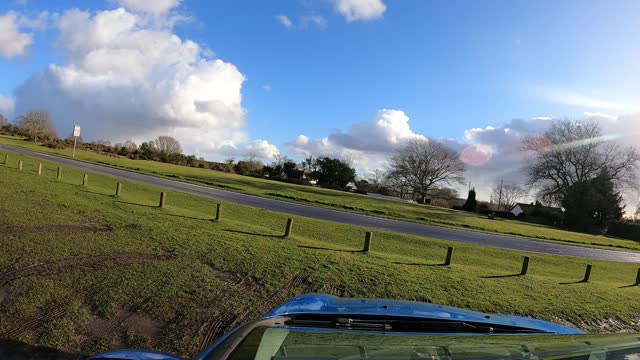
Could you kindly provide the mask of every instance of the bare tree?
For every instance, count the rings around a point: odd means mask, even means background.
[[[0,115],[0,127],[5,126],[9,124],[8,120],[1,114]]]
[[[464,164],[459,158],[459,154],[436,140],[430,139],[426,140],[420,139],[416,139],[411,141],[403,148],[393,155],[390,160],[390,176],[401,182],[399,183],[406,184],[417,196],[417,201],[423,204],[431,188],[435,186],[452,185],[464,182]]]
[[[528,192],[526,188],[517,184],[503,184],[501,187],[501,184],[497,184],[492,190],[491,199],[497,206],[498,211],[508,211],[512,209],[519,200],[524,198],[527,196]]]
[[[385,179],[386,175],[385,171],[381,169],[374,169],[372,172],[370,179],[369,177],[369,182],[373,184],[375,187],[379,187]]]
[[[35,143],[40,138],[57,138],[57,134],[53,128],[49,113],[46,111],[31,111],[26,115],[19,118],[19,128],[28,133]]]
[[[560,120],[554,122],[544,135],[526,138],[523,143],[524,150],[528,151],[534,155],[527,161],[527,171],[530,183],[538,188],[542,197],[557,204],[567,197],[574,186],[588,182],[604,172],[618,188],[635,185],[640,155],[633,147],[622,147],[617,143],[604,140],[602,131],[598,123],[591,121],[580,121]]]
[[[182,149],[180,143],[175,138],[168,136],[160,136],[152,141],[153,146],[157,153],[161,161],[167,162],[170,156],[182,153]]]
[[[124,147],[130,152],[136,151],[138,147],[137,145],[134,141],[130,140],[126,140],[122,145]]]

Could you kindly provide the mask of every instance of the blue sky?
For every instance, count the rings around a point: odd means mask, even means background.
[[[491,173],[504,164],[498,161],[525,132],[543,129],[540,118],[596,116],[613,124],[610,131],[636,131],[635,120],[622,127],[620,120],[636,114],[640,98],[640,40],[637,35],[640,16],[640,1],[490,1],[292,0],[264,1],[232,0],[198,1],[161,0],[169,6],[161,11],[140,8],[138,0],[86,1],[27,1],[23,4],[14,0],[0,3],[0,15],[14,13],[17,31],[32,35],[32,42],[20,56],[0,56],[0,93],[5,99],[5,112],[14,116],[33,107],[49,107],[59,129],[67,129],[72,122],[81,122],[89,137],[120,141],[130,135],[138,141],[169,130],[183,142],[185,149],[216,160],[229,156],[241,157],[249,150],[268,158],[275,150],[298,158],[308,153],[349,154],[363,172],[383,166],[385,156],[410,137],[421,136],[448,139],[462,147],[472,144],[486,145],[495,160],[493,166],[476,169],[485,181],[496,181]],[[126,15],[137,16],[136,25],[123,35],[133,38],[136,31],[149,29],[177,35],[183,43],[191,39],[198,47],[198,53],[175,61],[190,68],[185,75],[173,64],[150,65],[154,70],[142,78],[128,73],[118,77],[119,66],[112,66],[126,56],[100,58],[110,72],[99,75],[88,61],[94,39],[78,37],[101,13],[121,7]],[[211,64],[218,58],[236,69],[216,69],[198,91],[220,93],[204,100],[190,92],[191,105],[202,100],[211,116],[175,110],[177,102],[161,114],[140,104],[153,98],[148,93],[179,73],[181,87],[198,71],[201,60]],[[50,63],[91,80],[92,88],[68,89],[59,74],[48,69]],[[60,30],[59,23],[73,7],[85,12],[89,21],[73,30]],[[386,143],[369,149],[343,139],[371,136],[371,142]],[[35,28],[18,19],[34,19],[46,11],[46,29]],[[132,107],[115,110],[108,107],[121,104],[117,94],[126,92]],[[106,75],[119,85],[94,85]],[[339,8],[341,3],[356,12],[351,18]],[[158,97],[166,102],[180,96],[171,92]],[[82,117],[74,115],[76,108],[92,109]],[[276,16],[287,16],[292,26],[286,27]],[[94,104],[102,95],[113,102]],[[142,58],[140,62],[154,64],[161,60]],[[94,47],[121,48],[108,42]],[[74,41],[85,42],[74,48],[68,44]],[[65,109],[55,109],[60,102]],[[385,113],[384,109],[401,111]]]

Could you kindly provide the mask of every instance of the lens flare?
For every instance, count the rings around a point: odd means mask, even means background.
[[[473,166],[480,166],[485,164],[491,159],[493,154],[492,150],[489,146],[482,144],[471,144],[466,146],[461,153],[460,158],[466,165]]]

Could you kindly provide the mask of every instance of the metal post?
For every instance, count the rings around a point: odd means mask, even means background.
[[[363,252],[365,253],[369,253],[370,249],[371,249],[372,233],[373,232],[366,232],[364,246]]]
[[[56,177],[57,179],[61,179],[62,175],[62,168],[60,167],[57,168],[57,173]]]
[[[116,187],[116,191],[115,196],[120,196],[122,191],[122,185],[121,183],[117,183]]]
[[[162,208],[164,208],[166,201],[166,194],[165,192],[161,192],[160,195],[159,207]]]
[[[526,275],[528,271],[529,263],[530,258],[527,256],[525,256],[523,260],[522,269],[520,275]]]
[[[592,269],[592,265],[591,264],[587,264],[584,277],[583,282],[589,282],[591,274]]]
[[[42,174],[42,163],[39,163],[38,165],[37,172],[38,176],[41,176]]]
[[[451,265],[452,257],[454,249],[454,247],[450,246],[449,246],[447,250],[447,253],[444,265],[446,266],[450,266]]]
[[[215,221],[221,221],[222,213],[222,204],[220,203],[217,204],[217,209]]]
[[[82,187],[83,186],[87,186],[88,184],[88,174],[84,174],[83,177]]]
[[[74,136],[74,145],[73,147],[72,158],[75,158],[75,152],[76,148],[77,136]]]
[[[293,219],[289,218],[287,221],[284,237],[288,237],[290,236],[292,231]]]

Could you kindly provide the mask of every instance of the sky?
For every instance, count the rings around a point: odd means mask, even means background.
[[[163,134],[179,138],[185,151],[212,160],[246,157],[250,154],[269,162],[276,153],[299,159],[310,154],[351,158],[361,177],[385,165],[389,155],[413,138],[437,138],[469,156],[467,178],[486,194],[490,186],[500,181],[522,182],[521,159],[517,147],[523,136],[544,131],[553,118],[590,118],[600,122],[605,132],[620,135],[621,143],[640,144],[640,37],[636,36],[640,17],[640,1],[542,1],[304,0],[202,0],[59,0],[2,0],[0,10],[0,113],[11,119],[34,109],[48,109],[59,133],[65,137],[75,123],[82,127],[84,140],[146,141]]]

